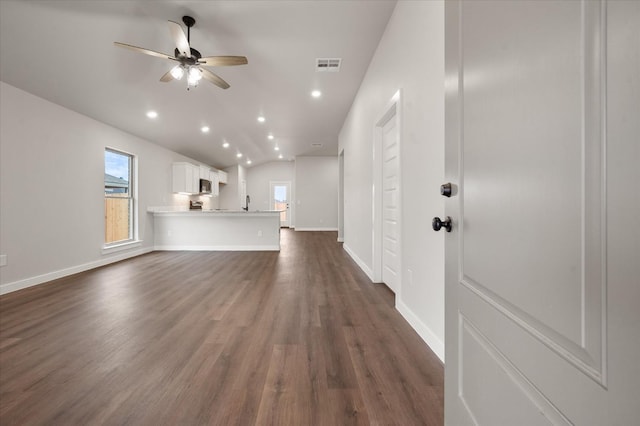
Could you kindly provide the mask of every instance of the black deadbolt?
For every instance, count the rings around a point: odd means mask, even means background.
[[[441,185],[440,189],[441,195],[448,197],[451,197],[452,193],[452,184],[450,183],[446,183],[442,185]]]
[[[452,228],[452,221],[451,219],[448,215],[443,222],[439,217],[434,217],[432,221],[432,227],[434,231],[438,231],[442,228],[444,228],[447,232],[451,232]]]

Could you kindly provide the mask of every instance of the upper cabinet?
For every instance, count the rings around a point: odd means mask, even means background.
[[[199,179],[211,180],[210,179],[210,169],[209,167],[204,165],[200,165],[199,168]]]
[[[173,163],[172,188],[173,192],[185,194],[200,194],[200,179],[211,180],[211,196],[215,197],[219,196],[219,183],[227,183],[227,173],[222,171],[217,171],[205,165],[196,165],[186,162],[178,162]]]
[[[193,194],[198,194],[199,192],[200,167],[186,162],[178,162],[172,164],[172,190],[174,193]]]

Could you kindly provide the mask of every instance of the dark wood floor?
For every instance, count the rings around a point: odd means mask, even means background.
[[[156,252],[0,297],[0,425],[159,425],[367,425],[441,425],[443,421],[443,365],[393,307],[393,294],[381,284],[372,284],[346,254],[332,232],[298,232],[282,230],[282,252]]]

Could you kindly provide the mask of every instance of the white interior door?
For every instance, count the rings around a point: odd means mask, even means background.
[[[270,182],[270,206],[271,210],[280,210],[280,221],[281,227],[290,227],[290,201],[291,183],[287,181],[283,182]]]
[[[453,218],[453,231],[446,235],[446,424],[451,425],[631,425],[640,423],[640,266],[639,126],[640,96],[640,2],[558,1],[450,1],[445,3],[446,53],[446,176],[455,186],[445,212]]]
[[[399,202],[400,196],[399,181],[400,170],[398,133],[396,128],[397,124],[397,116],[394,112],[382,127],[382,256],[382,281],[392,290],[396,293],[399,286],[400,256],[400,215]]]
[[[338,235],[337,242],[344,242],[344,150],[342,150],[339,155],[339,185],[338,189],[339,193],[338,200],[339,205],[338,208]]]

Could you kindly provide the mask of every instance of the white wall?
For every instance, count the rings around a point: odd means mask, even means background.
[[[289,194],[291,223],[294,227],[294,212],[295,202],[293,197],[295,173],[293,162],[285,161],[275,161],[255,166],[247,169],[246,175],[247,179],[247,192],[251,199],[250,210],[267,210],[271,208],[270,201],[271,197],[270,190],[270,182],[275,181],[290,181],[292,186],[291,189],[292,194]]]
[[[153,217],[146,213],[147,207],[173,205],[187,208],[190,197],[171,193],[171,164],[175,161],[197,162],[144,140],[27,93],[0,81],[0,253],[8,256],[6,266],[0,267],[0,293],[11,291],[152,250],[153,244]],[[138,159],[138,184],[139,238],[143,241],[138,247],[115,253],[103,254],[104,232],[104,208],[103,187],[105,146],[135,154]],[[202,196],[206,206],[216,206],[217,200]]]
[[[337,156],[297,156],[295,163],[295,226],[296,230],[338,230],[338,188],[339,172]]]
[[[220,184],[219,209],[238,210],[245,206],[245,200],[242,194],[241,182],[246,179],[246,169],[240,165],[234,165],[223,170],[228,174],[227,184]]]
[[[431,218],[443,215],[444,203],[439,193],[444,173],[444,5],[442,1],[413,2],[398,2],[370,65],[339,136],[340,150],[344,149],[344,236],[345,248],[367,273],[371,274],[373,266],[372,257],[372,193],[374,172],[372,167],[374,126],[397,90],[402,89],[401,112],[401,187],[402,229],[401,240],[402,262],[402,279],[396,300],[396,307],[440,358],[444,359],[444,234],[432,231],[430,227]]]
[[[246,207],[246,194],[247,196],[246,187],[246,170],[243,166],[239,165],[238,166],[238,202],[241,208]]]

